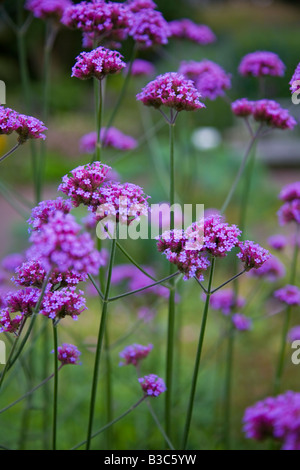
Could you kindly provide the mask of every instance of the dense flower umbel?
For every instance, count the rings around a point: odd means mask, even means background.
[[[297,92],[299,91],[300,87],[300,63],[299,63],[296,68],[292,77],[289,83],[290,85],[290,89],[292,93]]]
[[[123,60],[123,56],[117,51],[113,51],[103,47],[99,47],[89,52],[83,52],[76,58],[76,62],[72,70],[72,76],[81,79],[89,79],[93,77],[97,78],[99,80],[103,80],[107,75],[119,72],[127,65]]]
[[[10,254],[5,256],[2,260],[1,265],[4,270],[9,272],[13,272],[14,273],[17,267],[25,261],[25,257],[23,253],[12,253]]]
[[[293,327],[289,330],[287,337],[287,340],[290,342],[297,341],[295,340],[300,340],[300,325],[297,325]]]
[[[71,171],[70,175],[65,175],[58,189],[71,198],[73,204],[76,208],[81,204],[92,206],[97,202],[97,190],[106,179],[108,173],[111,169],[110,167],[99,162],[95,162],[84,166],[80,166]]]
[[[20,313],[16,315],[15,314],[11,312],[9,308],[2,308],[0,311],[0,333],[17,333],[18,330],[23,321],[24,317],[25,316],[21,313]]]
[[[246,316],[239,313],[237,313],[232,316],[232,320],[233,324],[237,330],[242,331],[246,331],[250,330],[252,326],[252,322],[250,318],[246,317]]]
[[[126,4],[129,10],[133,13],[137,13],[141,11],[141,10],[150,9],[156,9],[157,5],[151,0],[127,0]]]
[[[294,200],[286,203],[282,205],[278,212],[277,212],[279,224],[282,226],[287,224],[291,222],[295,222],[300,225],[300,199],[296,199]]]
[[[231,87],[231,76],[225,72],[223,68],[214,62],[208,60],[204,60],[200,62],[191,61],[187,62],[185,61],[181,63],[178,72],[182,74],[193,81],[196,87],[201,94],[203,98],[207,98],[213,100],[219,96],[223,96],[226,90]]]
[[[139,383],[140,383],[145,395],[155,397],[159,396],[162,393],[166,391],[166,387],[164,381],[156,375],[155,374],[152,374],[148,375],[138,379]]]
[[[250,53],[243,57],[238,69],[240,74],[244,76],[252,76],[256,77],[267,76],[283,76],[285,71],[285,66],[277,54],[267,51],[255,51],[257,52]]]
[[[284,186],[280,192],[279,195],[279,199],[286,202],[290,202],[296,199],[300,199],[300,181],[295,181],[297,182],[290,183]]]
[[[153,348],[152,344],[147,345],[149,346],[145,346],[138,344],[134,344],[129,346],[128,346],[122,351],[119,353],[120,358],[124,360],[118,365],[122,366],[131,364],[135,366],[137,366],[141,360],[147,357]]]
[[[257,244],[252,241],[246,240],[238,244],[240,251],[237,256],[244,264],[244,266],[247,271],[254,268],[256,269],[261,267],[271,256],[268,250],[265,249],[258,244]]]
[[[284,235],[280,234],[276,234],[269,237],[268,242],[271,248],[272,248],[279,251],[283,250],[286,246],[288,242],[286,237]]]
[[[127,6],[116,2],[106,2],[102,0],[94,0],[91,2],[83,1],[66,9],[61,21],[66,26],[74,29],[78,29],[85,33],[91,34],[94,38],[110,40],[111,41],[120,41],[126,39],[132,20],[132,15]]]
[[[60,197],[56,198],[58,199],[52,200],[45,200],[41,202],[35,207],[32,209],[31,216],[28,222],[31,227],[31,230],[39,230],[44,224],[48,223],[49,217],[57,211],[64,212],[62,213],[67,214],[72,210],[72,205],[71,200],[67,200]]]
[[[137,96],[137,99],[143,102],[143,104],[157,108],[163,105],[172,108],[178,112],[183,110],[192,111],[206,107],[203,103],[199,101],[201,96],[191,80],[187,80],[184,76],[175,72],[171,72],[163,75],[159,75],[156,79],[147,84]]]
[[[293,285],[286,285],[286,286],[282,288],[275,291],[273,296],[282,302],[287,304],[288,305],[295,306],[300,305],[300,290],[297,286]]]
[[[241,230],[235,225],[230,225],[227,223],[223,222],[222,217],[217,215],[213,215],[208,217],[204,219],[204,246],[207,251],[213,256],[218,257],[223,257],[235,247],[239,242],[238,237],[242,234]]]
[[[0,106],[0,134],[10,134],[15,131],[19,135],[18,140],[19,144],[23,144],[29,139],[44,139],[47,137],[42,133],[47,129],[43,123],[34,117],[21,114],[9,108],[5,108],[2,106]]]
[[[5,297],[4,302],[5,308],[0,309],[0,333],[4,332],[17,333],[18,330],[23,321],[32,314],[37,304],[40,294],[40,290],[31,288],[27,288],[13,292],[9,292]]]
[[[25,4],[25,8],[32,12],[35,17],[43,19],[53,18],[59,20],[60,20],[66,8],[71,6],[72,4],[71,0],[27,0]]]
[[[44,297],[40,311],[41,314],[53,320],[57,320],[70,316],[76,321],[79,314],[80,315],[83,311],[87,309],[86,305],[86,301],[82,294],[85,294],[81,291],[76,292],[75,287],[65,288],[54,292],[47,292]]]
[[[150,61],[142,59],[135,59],[132,64],[131,75],[134,76],[150,76],[155,74],[155,67]]]
[[[267,438],[273,438],[282,443],[282,450],[300,450],[300,393],[288,391],[276,397],[269,397],[256,403],[256,404],[246,409],[243,420],[244,424],[244,431],[247,438],[253,439],[261,441]]]
[[[206,25],[198,24],[194,23],[192,20],[184,18],[180,20],[174,20],[168,23],[170,28],[172,37],[183,39],[187,39],[200,45],[204,45],[212,43],[216,41],[216,37],[212,30]]]
[[[29,259],[39,260],[47,272],[51,269],[57,269],[62,272],[71,270],[77,274],[91,274],[96,275],[102,262],[100,253],[95,248],[94,242],[89,233],[81,233],[81,226],[77,224],[74,218],[71,214],[65,214],[58,211],[49,217],[48,223],[43,225],[39,231],[32,232],[30,239],[32,245],[27,254]]]
[[[221,289],[213,294],[210,298],[210,305],[212,309],[216,310],[220,310],[224,315],[228,315],[232,313],[234,309],[238,309],[242,308],[245,304],[245,299],[240,296],[236,296],[235,292],[231,289]]]
[[[138,220],[141,215],[148,216],[149,207],[147,201],[150,196],[145,195],[142,188],[137,185],[129,183],[108,182],[99,189],[97,203],[92,210],[96,211],[97,219],[100,221],[107,217],[112,217],[116,219],[116,222],[124,223],[129,225],[134,220]]]
[[[109,147],[125,151],[134,149],[137,145],[137,141],[132,137],[123,133],[118,129],[114,127],[107,129],[105,127],[101,129],[100,135],[101,145],[104,147]],[[82,137],[79,144],[81,152],[94,153],[96,148],[97,140],[97,132],[92,132],[87,134]]]
[[[285,130],[286,129],[293,129],[297,123],[295,119],[290,115],[288,110],[281,107],[277,102],[270,100],[265,99],[256,101],[250,101],[245,98],[242,98],[232,103],[231,107],[234,114],[239,117],[247,117],[251,115],[255,121],[262,123],[271,127]]]
[[[75,365],[79,364],[79,358],[81,354],[81,353],[74,344],[63,343],[62,346],[58,346],[58,360],[63,364],[61,365],[66,365],[70,364],[71,365]]]
[[[136,43],[137,47],[141,49],[148,49],[153,47],[167,44],[171,33],[169,26],[162,13],[151,8],[143,9],[136,13],[135,12],[129,34]]]

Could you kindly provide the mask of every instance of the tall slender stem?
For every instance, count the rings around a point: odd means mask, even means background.
[[[289,328],[291,317],[292,310],[292,306],[288,305],[286,309],[282,331],[281,342],[280,348],[276,370],[273,391],[274,395],[278,394],[280,389],[281,383],[284,367],[287,336]],[[297,263],[299,251],[298,238],[300,227],[297,223],[296,231],[294,251],[293,256],[289,284],[293,285],[295,283],[297,271]]]
[[[103,139],[101,139],[102,116],[103,112],[103,90],[102,81],[95,78],[94,81],[95,108],[96,122],[96,136],[97,134],[95,153],[92,161],[101,161],[101,150],[103,142]],[[106,139],[106,134],[105,137]]]
[[[53,322],[53,334],[54,356],[54,379],[53,402],[53,416],[52,439],[52,450],[56,450],[57,444],[57,416],[58,394],[58,349],[57,328]]]
[[[0,158],[0,162],[2,162],[4,160],[17,150],[21,144],[19,143],[18,143],[4,155]]]
[[[169,437],[172,427],[171,417],[172,405],[173,371],[174,353],[175,331],[175,285],[171,277],[170,284],[171,282],[171,287],[169,295],[168,316],[167,342],[166,363],[166,389],[167,387],[165,398],[165,423],[166,433]],[[170,201],[170,229],[174,229],[174,215],[173,208],[175,196],[175,176],[174,153],[174,131],[175,125],[170,123],[169,128],[170,158],[170,193],[169,197]],[[175,267],[174,265],[170,264],[170,277],[174,273]]]
[[[226,364],[225,379],[224,402],[224,442],[226,450],[230,450],[231,446],[231,401],[232,379],[233,370],[234,348],[234,326],[231,320],[230,321],[229,333],[228,337],[227,348]]]
[[[198,345],[195,362],[193,375],[192,379],[192,383],[188,405],[186,420],[184,431],[182,450],[186,449],[190,428],[193,410],[198,375],[204,339],[206,326],[210,300],[213,277],[215,265],[215,258],[212,259],[209,278],[207,291],[202,320]]]
[[[92,386],[91,394],[90,407],[88,427],[86,445],[86,450],[90,449],[92,434],[92,430],[94,418],[97,389],[99,372],[99,368],[101,356],[103,341],[105,335],[107,312],[109,293],[110,289],[112,272],[115,254],[116,246],[116,238],[113,238],[112,241],[111,251],[108,269],[107,280],[102,309],[102,314],[99,328],[98,337],[94,367]]]

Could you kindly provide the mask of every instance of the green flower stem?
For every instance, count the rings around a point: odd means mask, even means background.
[[[0,158],[0,162],[1,162],[11,155],[13,153],[19,148],[21,144],[18,142],[17,144],[4,155]]]
[[[147,398],[146,403],[153,418],[160,432],[164,438],[168,446],[171,450],[175,450],[174,446],[173,445],[163,428],[152,406],[151,402],[151,398]]]
[[[112,241],[111,251],[108,269],[106,288],[104,296],[102,310],[102,314],[99,328],[98,337],[95,360],[91,394],[90,407],[88,427],[86,445],[86,450],[90,449],[92,434],[92,430],[95,410],[95,406],[97,390],[99,372],[99,368],[101,356],[103,342],[105,334],[108,303],[109,294],[111,283],[111,279],[114,260],[116,248],[116,238],[113,238]]]
[[[96,135],[97,135],[95,152],[92,160],[92,164],[95,161],[101,161],[101,151],[102,147],[101,136],[102,118],[103,112],[103,91],[102,80],[97,80],[99,79],[94,78],[94,86],[95,104],[96,126]]]
[[[172,405],[173,383],[174,348],[175,340],[175,286],[171,277],[171,287],[169,295],[168,315],[167,338],[166,365],[166,383],[165,406],[165,424],[166,434],[170,437],[172,428]],[[170,155],[170,187],[169,189],[170,193],[169,197],[171,210],[174,205],[175,193],[175,176],[174,153],[174,134],[175,124],[169,124],[169,131]],[[174,229],[174,211],[170,210],[170,229]],[[174,275],[175,266],[170,263],[170,276]],[[172,108],[171,110],[171,122],[172,120]]]
[[[281,342],[280,348],[276,370],[275,375],[273,391],[274,395],[278,394],[280,390],[281,382],[284,369],[285,359],[286,346],[287,336],[289,329],[292,311],[292,306],[288,305],[286,309],[282,331]],[[296,231],[294,251],[293,256],[289,284],[294,285],[296,280],[298,255],[299,253],[298,238],[300,229],[299,228],[299,224],[297,224]]]
[[[219,286],[211,291],[211,294],[215,293],[217,291],[225,286],[229,283],[233,281],[239,277],[246,272],[246,269],[243,270],[225,282],[223,283]]]
[[[215,265],[215,258],[212,258],[209,278],[207,291],[202,320],[198,345],[195,362],[193,375],[192,379],[192,383],[188,405],[186,420],[184,431],[182,449],[185,450],[187,446],[192,416],[198,375],[201,359],[201,357],[204,339],[206,326],[210,300],[213,277]]]
[[[57,327],[54,321],[53,322],[53,334],[54,356],[54,379],[53,402],[53,416],[52,439],[52,450],[56,450],[57,446],[57,416],[58,394],[58,348]]]
[[[233,371],[234,349],[235,329],[230,317],[228,319],[230,323],[229,327],[229,331],[227,345],[226,365],[225,376],[224,403],[224,444],[226,450],[230,450],[231,446],[231,402],[232,380]]]
[[[145,394],[140,400],[119,416],[95,432],[90,436],[90,440],[97,436],[101,433],[103,432],[122,419],[138,407],[147,397]],[[69,450],[75,450],[84,445],[88,443],[88,440],[84,440]]]
[[[118,248],[131,263],[144,274],[149,278],[155,282],[157,282],[157,279],[145,271],[134,259],[122,246],[117,240],[116,245]]]

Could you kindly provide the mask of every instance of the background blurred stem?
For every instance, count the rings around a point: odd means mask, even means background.
[[[53,335],[54,357],[54,379],[53,402],[53,417],[52,440],[52,450],[56,450],[57,442],[57,417],[58,395],[58,347],[57,328],[53,320]]]

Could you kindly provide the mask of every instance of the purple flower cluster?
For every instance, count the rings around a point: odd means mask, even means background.
[[[255,121],[262,123],[274,128],[281,129],[293,129],[297,123],[295,119],[290,115],[288,110],[281,107],[277,102],[270,100],[265,99],[256,101],[250,101],[245,98],[242,98],[232,103],[232,110],[235,115],[239,117],[247,117],[251,115]]]
[[[231,289],[224,289],[216,292],[210,297],[210,307],[215,310],[219,310],[225,315],[232,314],[233,310],[242,308],[245,304],[245,299],[240,296],[236,296],[235,292]]]
[[[117,51],[113,51],[103,47],[99,47],[89,52],[83,52],[76,58],[76,62],[72,69],[72,76],[83,80],[94,77],[102,81],[107,75],[116,73],[121,71],[126,65],[121,54]]]
[[[31,227],[31,230],[40,230],[43,225],[48,223],[49,219],[56,211],[60,211],[64,214],[68,214],[72,209],[72,205],[71,201],[59,197],[54,200],[45,200],[40,202],[37,206],[32,209],[31,216],[28,222]]]
[[[178,72],[194,82],[197,89],[201,94],[203,98],[207,98],[213,100],[219,96],[223,96],[225,91],[231,87],[231,76],[225,72],[223,68],[214,62],[209,60],[204,60],[199,62],[193,61],[185,61],[181,63]]]
[[[282,450],[300,450],[300,393],[288,391],[275,397],[268,397],[247,408],[243,418],[244,428],[244,432],[247,438],[253,439],[260,441],[269,438],[273,438],[282,444]]]
[[[5,307],[0,310],[0,333],[4,332],[8,332],[17,334],[17,332],[20,326],[26,318],[32,315],[37,304],[40,294],[38,289],[31,288],[27,288],[13,292],[9,292],[5,297],[4,301]]]
[[[156,79],[147,84],[137,96],[138,100],[142,101],[143,104],[157,108],[163,105],[174,109],[179,112],[183,110],[192,111],[205,107],[203,103],[199,101],[201,96],[191,80],[187,80],[184,76],[175,72],[171,72],[163,75],[159,75]]]
[[[18,140],[19,144],[23,144],[29,139],[44,139],[47,137],[42,133],[47,129],[43,123],[37,119],[33,117],[21,114],[11,109],[0,106],[0,134],[4,134],[8,135],[15,131],[19,135]]]
[[[139,49],[148,49],[157,46],[168,44],[168,39],[171,35],[169,25],[162,15],[162,13],[152,8],[143,8],[136,12],[134,15],[129,34],[136,43]]]
[[[237,330],[242,331],[246,331],[250,330],[252,326],[252,322],[250,318],[246,317],[246,316],[239,313],[237,313],[232,316],[232,320],[233,324]]]
[[[32,12],[36,18],[47,19],[52,18],[50,19],[60,20],[62,17],[66,8],[70,7],[72,4],[71,0],[27,0],[25,4],[25,8]]]
[[[122,366],[132,364],[133,366],[137,366],[141,360],[147,357],[153,348],[152,344],[147,345],[149,346],[145,346],[138,344],[132,344],[134,345],[127,346],[124,350],[120,352],[120,358],[125,360],[118,365]]]
[[[57,189],[71,198],[74,207],[78,207],[81,203],[88,206],[93,206],[98,199],[97,191],[103,182],[106,180],[110,167],[99,162],[96,162],[78,167],[72,170],[70,174],[63,177],[62,182]]]
[[[150,61],[143,59],[135,59],[132,64],[131,75],[134,76],[150,76],[155,74],[155,67]]]
[[[77,274],[89,274],[97,275],[101,262],[101,255],[95,248],[93,239],[87,232],[81,233],[81,226],[76,222],[74,217],[70,214],[65,214],[60,211],[55,211],[49,218],[48,222],[42,226],[39,231],[33,231],[30,237],[30,241],[32,245],[29,249],[27,254],[29,259],[38,260],[47,272],[53,269],[57,269],[61,272],[72,271]]]
[[[279,195],[279,199],[281,199],[284,203],[280,208],[277,214],[278,215],[279,223],[280,225],[284,225],[290,222],[296,222],[298,225],[300,222],[300,182],[294,182],[283,187]]]
[[[284,249],[287,244],[287,240],[285,236],[281,234],[276,234],[269,237],[268,242],[271,248],[272,248],[275,250],[280,251]]]
[[[62,346],[58,346],[58,360],[63,364],[61,365],[66,365],[70,364],[71,365],[75,365],[79,364],[79,358],[81,354],[81,353],[74,344],[63,343]]]
[[[66,9],[61,20],[64,25],[73,29],[78,29],[87,34],[93,39],[105,39],[111,41],[118,41],[126,39],[132,20],[132,15],[129,9],[124,4],[116,2],[106,2],[102,0],[94,0],[91,2],[83,1]]]
[[[239,242],[238,238],[241,234],[241,230],[235,225],[230,225],[227,223],[223,222],[222,217],[217,215],[213,215],[208,217],[204,219],[204,247],[212,256],[217,257],[223,257],[235,247],[237,246]]]
[[[300,63],[299,63],[296,68],[292,77],[289,83],[290,85],[290,89],[292,93],[298,92],[300,88]]]
[[[300,290],[297,286],[293,285],[286,285],[286,286],[282,288],[275,291],[274,293],[274,297],[286,304],[292,306],[296,306],[300,305]]]
[[[129,225],[133,220],[138,220],[141,215],[148,216],[149,207],[147,201],[150,196],[145,195],[142,188],[137,185],[129,183],[122,184],[117,182],[108,182],[101,187],[98,194],[97,204],[93,209],[96,213],[97,220],[100,221],[107,217],[111,217],[115,218],[117,222],[123,223]]]
[[[256,77],[269,76],[283,76],[285,71],[285,66],[277,54],[267,51],[255,51],[257,52],[250,53],[243,57],[240,64],[238,69],[240,74],[244,76],[252,76]]]
[[[297,325],[293,327],[289,330],[287,337],[287,340],[292,343],[293,341],[300,340],[300,325]]]
[[[64,288],[60,290],[52,292],[47,292],[44,297],[40,311],[41,314],[51,319],[56,321],[66,317],[67,316],[71,316],[75,321],[80,314],[87,309],[85,304],[86,302],[82,291],[76,292],[75,287],[69,288]]]
[[[156,397],[160,395],[162,393],[166,391],[166,387],[164,381],[156,375],[155,374],[151,374],[149,375],[148,375],[138,379],[139,382],[146,396]]]
[[[168,23],[170,28],[172,37],[183,39],[186,39],[201,45],[206,45],[212,43],[216,41],[216,37],[212,30],[206,25],[198,24],[194,23],[192,20],[184,18],[180,20],[174,20]]]
[[[252,241],[246,240],[238,244],[240,251],[237,256],[242,262],[244,264],[245,270],[256,269],[260,268],[271,256],[268,250],[265,249],[258,244],[257,244]]]
[[[124,151],[133,150],[137,145],[137,141],[132,137],[123,133],[118,129],[114,127],[107,129],[105,127],[101,129],[100,135],[101,143],[103,147],[109,147]],[[83,136],[80,141],[80,151],[84,153],[94,153],[96,148],[97,140],[97,132],[92,132]]]

